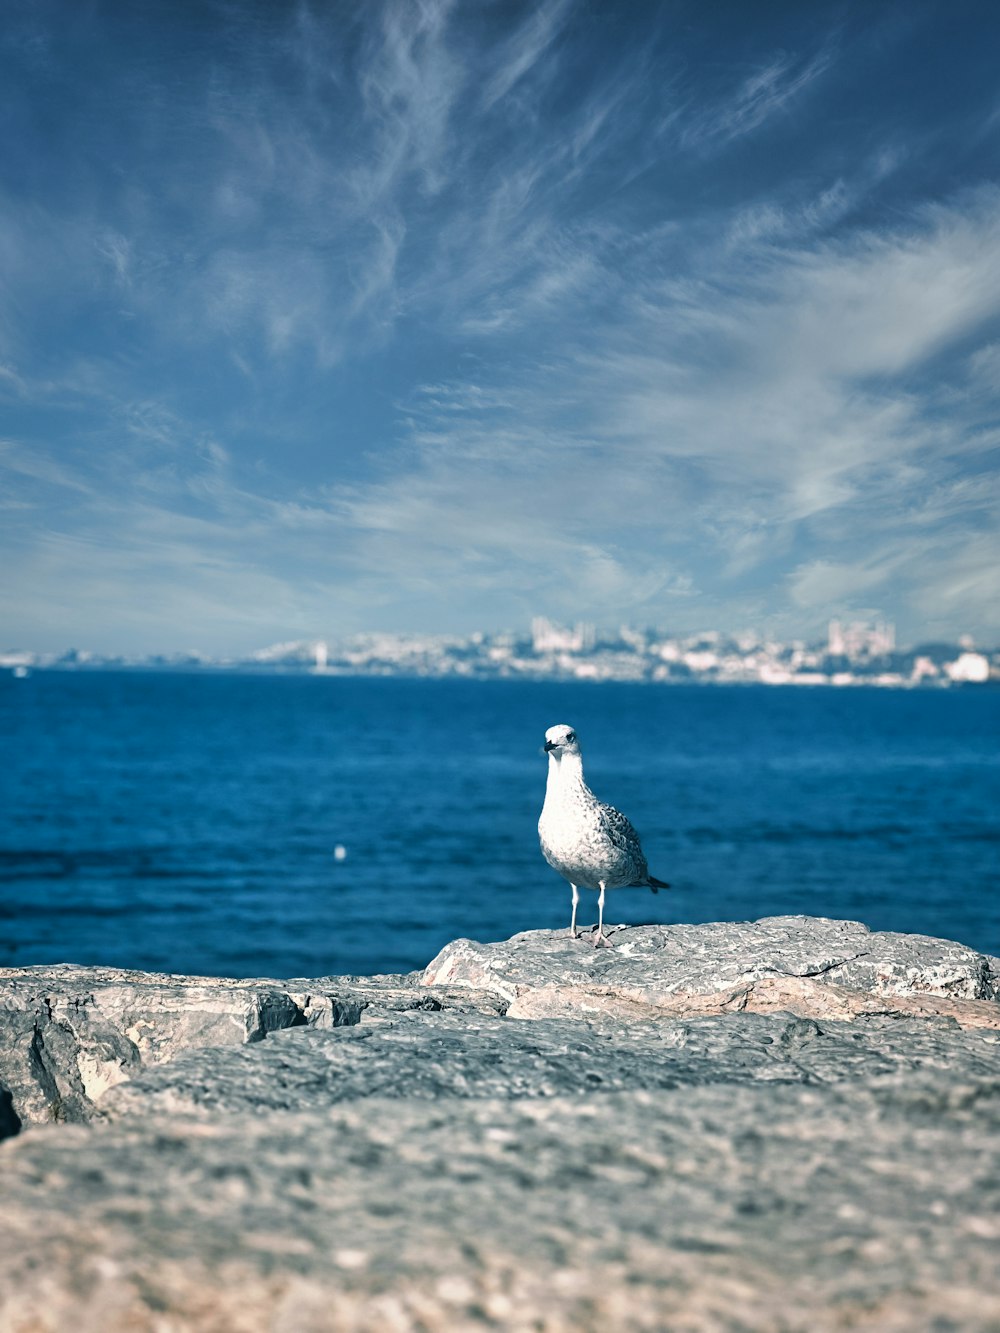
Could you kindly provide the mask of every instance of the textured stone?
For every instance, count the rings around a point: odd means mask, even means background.
[[[996,962],[947,941],[869,933],[856,924],[785,917],[752,924],[622,930],[608,951],[539,931],[493,946],[456,941],[420,976],[280,982],[149,976],[103,969],[9,969],[0,974],[0,1146],[0,1330],[9,1333],[319,1333],[496,1329],[550,1333],[670,1329],[672,1333],[997,1333],[1000,1328],[1000,1038]]]
[[[545,985],[524,991],[507,1007],[507,1017],[532,1019],[556,1017],[583,1018],[601,1016],[626,1022],[739,1012],[766,1013],[784,1012],[815,1019],[844,1019],[892,1015],[949,1018],[965,1028],[1000,1029],[1000,1004],[992,1000],[971,1000],[924,994],[879,996],[808,977],[769,977],[716,992],[681,991],[650,996],[639,987]]]
[[[866,1023],[818,1022],[787,1015],[738,1014],[626,1025],[615,1020],[543,1019],[531,1023],[481,1015],[408,1013],[376,1026],[321,1031],[297,1029],[279,1033],[262,1043],[223,1051],[194,1050],[111,1089],[97,1108],[105,1117],[163,1114],[192,1116],[313,1110],[348,1100],[373,1096],[428,1100],[450,1097],[546,1097],[710,1084],[767,1081],[827,1083],[935,1069],[950,1083],[1000,1077],[1000,1032],[963,1032],[954,1022],[879,1018]]]
[[[917,1079],[814,1087],[776,1083],[726,1084],[572,1098],[346,1102],[315,1114],[268,1113],[213,1122],[141,1120],[106,1126],[41,1128],[1,1148],[0,1326],[13,1333],[272,1330],[276,1333],[317,1333],[328,1330],[670,1330],[677,1333],[861,1329],[874,1333],[988,1333],[1000,1320],[996,1257],[1000,1233],[1000,1179],[996,1167],[1000,1088]]]
[[[417,986],[414,977],[328,978],[317,981],[247,981],[140,973],[111,968],[88,968],[67,966],[0,969],[0,1139],[23,1124],[88,1120],[106,1089],[131,1077],[142,1067],[171,1061],[179,1051],[195,1048],[218,1048],[257,1042],[271,1032],[296,1026],[335,1027],[376,1020],[383,1015],[407,1009],[435,1010],[452,1005],[463,1009],[496,1012],[506,1006],[491,996],[436,987],[433,994]]]
[[[658,1004],[666,995],[714,995],[748,988],[752,983],[777,977],[815,978],[848,989],[886,998],[917,995],[972,1000],[1000,999],[1000,961],[956,943],[924,936],[869,931],[862,923],[789,916],[750,922],[620,928],[611,937],[612,949],[594,950],[586,936],[574,942],[565,931],[533,931],[516,935],[507,941],[483,945],[463,938],[445,947],[423,973],[424,985],[466,985],[491,992],[512,1003],[527,992],[548,986],[609,989],[640,1004]]]

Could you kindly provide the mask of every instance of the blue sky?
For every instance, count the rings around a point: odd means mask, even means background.
[[[275,640],[377,629],[452,632],[525,625],[531,616],[814,635],[831,615],[895,618],[903,641],[971,633],[986,645],[1000,640],[997,459],[1000,361],[1000,17],[993,3],[585,3],[581,0],[298,4],[161,0],[7,0],[0,37],[0,461],[2,520],[0,647],[235,653]]]

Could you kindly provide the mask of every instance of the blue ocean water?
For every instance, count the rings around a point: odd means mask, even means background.
[[[569,925],[569,889],[540,859],[535,827],[544,789],[543,731],[557,721],[580,729],[588,779],[598,795],[623,809],[639,829],[653,873],[674,883],[673,893],[620,890],[608,897],[610,921],[705,921],[798,912],[861,919],[871,926],[944,935],[999,954],[1000,693],[988,690],[908,692],[757,687],[731,688],[230,675],[35,672],[26,679],[0,676],[0,964],[70,961],[189,973],[280,977],[409,970],[423,965],[454,936],[499,939],[521,929]],[[580,921],[590,924],[597,900],[584,894]]]

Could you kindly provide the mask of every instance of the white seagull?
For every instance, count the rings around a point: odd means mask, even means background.
[[[571,938],[577,938],[576,919],[580,887],[599,890],[599,918],[594,945],[610,946],[603,927],[605,889],[628,886],[650,888],[654,893],[670,885],[651,876],[636,832],[628,819],[613,807],[598,800],[584,781],[580,746],[574,729],[561,723],[546,730],[544,749],[548,756],[548,772],[545,799],[538,826],[541,850],[548,863],[571,884],[572,894]]]

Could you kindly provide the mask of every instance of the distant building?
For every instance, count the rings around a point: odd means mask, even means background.
[[[620,641],[636,652],[644,653],[648,645],[648,636],[644,630],[636,630],[623,623],[619,628],[618,635]]]
[[[873,626],[858,621],[844,627],[839,619],[832,619],[828,627],[828,651],[831,656],[844,657],[851,661],[865,660],[889,655],[895,651],[895,627],[892,622],[880,621]]]
[[[303,639],[273,644],[234,661],[208,659],[198,652],[125,660],[71,651],[62,655],[0,650],[0,671],[66,670],[129,666],[184,671],[193,667],[305,672],[328,677],[347,675],[648,681],[717,684],[745,682],[779,685],[879,686],[897,688],[1000,684],[1000,648],[988,654],[976,650],[967,635],[958,642],[923,643],[905,652],[896,652],[894,627],[886,621],[874,624],[829,622],[827,646],[798,640],[783,642],[749,631],[736,635],[712,631],[674,635],[652,628],[638,630],[626,625],[596,633],[594,625],[584,621],[567,628],[540,616],[532,620],[530,637],[518,632],[478,633],[462,636],[370,632],[328,645],[325,640]]]
[[[683,661],[692,672],[698,674],[713,672],[719,667],[719,657],[714,651],[703,650],[701,651],[689,651],[684,654]]]
[[[983,654],[967,651],[962,653],[955,661],[945,664],[944,669],[951,681],[958,683],[985,683],[990,677],[990,666],[989,661]]]
[[[915,683],[919,683],[924,680],[936,680],[940,674],[937,666],[929,656],[917,655],[914,660],[910,679]]]
[[[315,660],[315,649],[312,642],[295,640],[277,643],[255,651],[250,656],[249,660],[255,663],[270,665],[300,665]]]
[[[533,651],[540,656],[555,653],[583,653],[592,651],[596,641],[595,625],[587,622],[579,622],[571,629],[560,626],[541,616],[532,618],[531,629]]]

